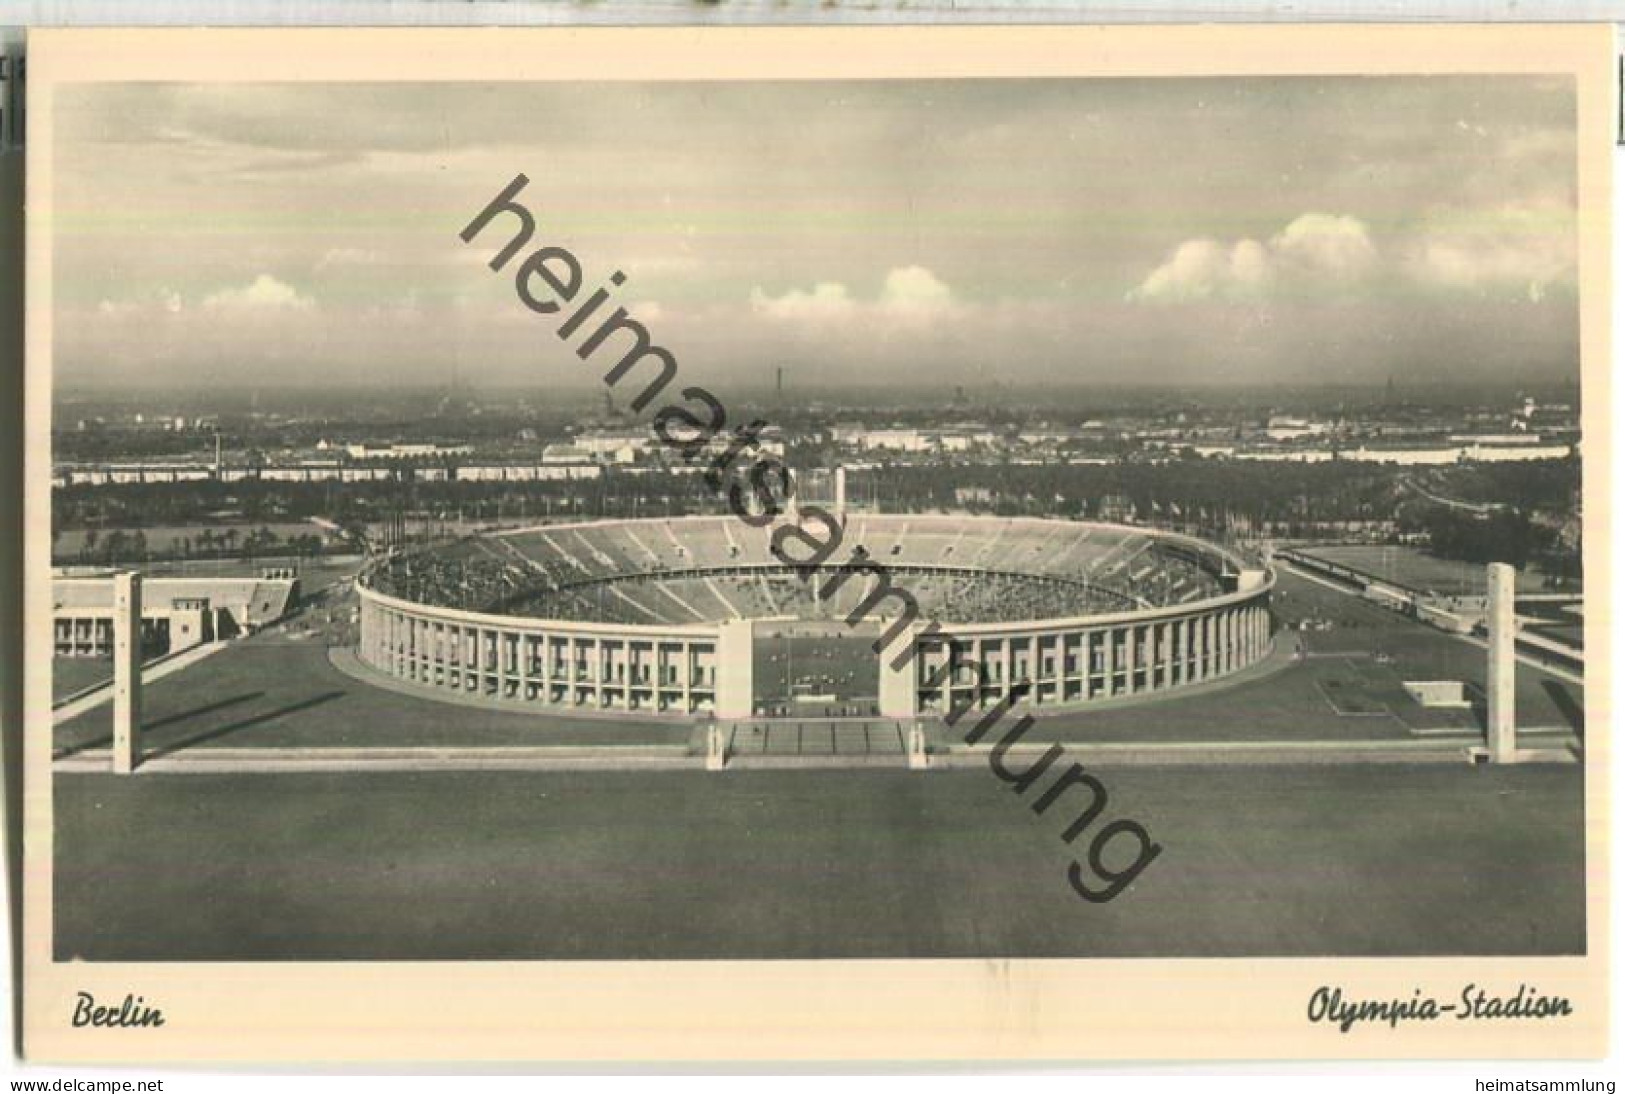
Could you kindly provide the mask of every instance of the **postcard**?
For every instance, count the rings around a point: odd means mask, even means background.
[[[1113,1060],[1596,1057],[1606,1045],[1610,682],[1607,627],[1606,502],[1613,39],[1607,26],[38,31],[28,39],[25,1054],[56,1062]]]

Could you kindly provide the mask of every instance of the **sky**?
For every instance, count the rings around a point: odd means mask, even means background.
[[[1307,384],[1566,381],[1578,376],[1575,95],[1568,77],[1404,77],[683,83],[68,85],[57,91],[53,222],[56,382],[77,387],[466,383],[586,388],[602,374],[556,337],[558,318],[531,313],[515,296],[513,275],[484,265],[505,238],[460,241],[461,229],[520,172],[540,244],[570,249],[592,288],[623,271],[615,298],[678,358],[686,382],[761,387],[782,367],[789,385]]]

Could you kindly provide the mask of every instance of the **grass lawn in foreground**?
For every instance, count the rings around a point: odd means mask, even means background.
[[[1115,768],[1099,771],[1111,798],[1103,817],[1138,819],[1164,849],[1130,889],[1108,904],[1086,904],[1067,884],[1068,863],[1086,854],[1092,828],[1069,848],[1059,835],[1080,806],[1039,817],[984,768],[949,771],[521,772],[55,775],[55,954],[59,960],[510,959],[1572,954],[1585,948],[1581,767],[1336,766]]]

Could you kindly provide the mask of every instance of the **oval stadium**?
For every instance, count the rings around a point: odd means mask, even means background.
[[[1047,519],[851,514],[840,528],[840,549],[821,559],[775,549],[772,532],[726,516],[556,524],[485,534],[388,555],[362,575],[358,657],[370,669],[432,694],[559,710],[681,717],[757,718],[870,716],[905,718],[994,705],[1021,681],[1027,706],[1078,706],[1173,694],[1237,672],[1263,659],[1271,649],[1271,569],[1199,539],[1145,528]]]

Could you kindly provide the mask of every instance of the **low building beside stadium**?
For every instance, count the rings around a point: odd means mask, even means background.
[[[141,617],[142,645],[147,657],[173,653],[201,644],[251,633],[282,618],[299,599],[299,579],[284,567],[258,577],[153,577],[146,580]],[[113,652],[114,576],[106,575],[58,577],[53,580],[53,625],[54,653],[58,656],[107,657]]]

